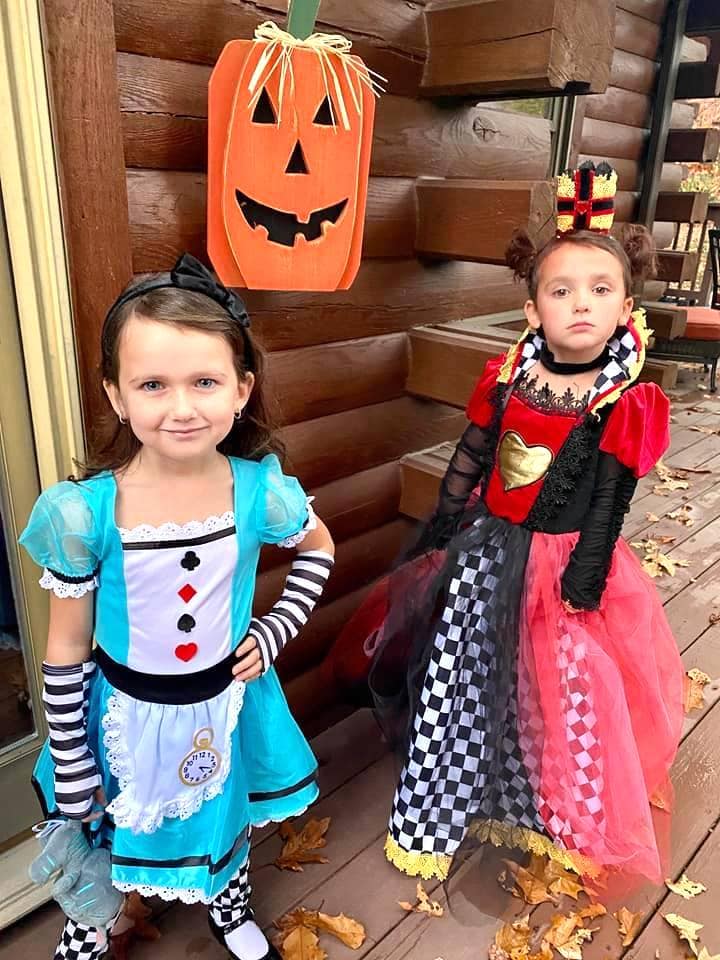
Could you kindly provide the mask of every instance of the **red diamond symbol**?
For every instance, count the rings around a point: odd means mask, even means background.
[[[178,592],[180,597],[187,603],[195,596],[197,592],[194,587],[189,584],[185,584]]]

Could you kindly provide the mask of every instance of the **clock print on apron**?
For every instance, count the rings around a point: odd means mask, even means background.
[[[217,773],[222,759],[220,753],[212,747],[214,732],[212,728],[204,728],[196,733],[193,742],[193,749],[182,761],[179,770],[179,776],[182,783],[188,786],[198,786],[208,781]]]

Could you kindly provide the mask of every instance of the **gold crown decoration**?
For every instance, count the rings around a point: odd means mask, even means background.
[[[608,163],[602,162],[596,167],[592,161],[584,161],[577,170],[566,172],[558,176],[556,189],[557,203],[557,236],[571,231],[588,230],[602,234],[609,234],[614,218],[614,200],[617,188],[617,174]]]

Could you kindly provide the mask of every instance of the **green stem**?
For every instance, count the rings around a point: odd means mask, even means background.
[[[287,24],[288,32],[299,39],[304,40],[313,33],[320,3],[320,0],[289,0]]]

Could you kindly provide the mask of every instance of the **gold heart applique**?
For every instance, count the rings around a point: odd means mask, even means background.
[[[534,445],[528,446],[520,435],[514,431],[510,430],[504,433],[499,446],[498,455],[499,468],[505,492],[529,485],[544,477],[553,461],[553,453],[549,448],[543,445]]]

